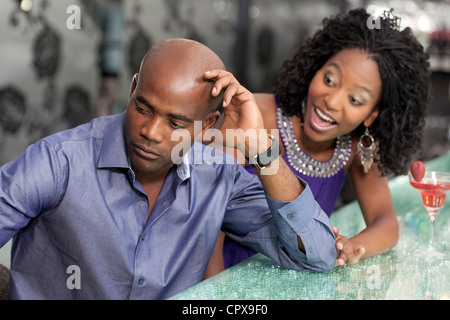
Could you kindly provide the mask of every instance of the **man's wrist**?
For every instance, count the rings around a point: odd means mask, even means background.
[[[281,155],[281,149],[279,144],[273,135],[268,136],[266,141],[263,140],[259,142],[257,146],[256,151],[250,152],[251,148],[246,148],[245,156],[248,162],[253,166],[259,169],[262,169],[268,166]]]

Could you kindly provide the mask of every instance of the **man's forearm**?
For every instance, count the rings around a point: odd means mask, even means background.
[[[271,163],[269,167],[262,169],[254,168],[264,188],[266,194],[271,198],[278,201],[292,201],[298,197],[303,192],[304,188],[296,176],[292,172],[281,156]],[[277,169],[269,174],[265,174],[264,170],[270,170],[275,167]]]
[[[276,166],[277,170],[273,170],[270,174],[265,174],[261,171],[271,168],[268,167],[263,169],[254,168],[264,188],[266,195],[270,197],[271,199],[279,201],[293,201],[304,191],[304,187],[290,169],[285,162],[284,159],[279,156],[276,160],[271,163],[272,170]],[[305,248],[300,236],[297,236],[298,249],[305,254]]]

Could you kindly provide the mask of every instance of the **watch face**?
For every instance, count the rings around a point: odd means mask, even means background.
[[[269,165],[270,165],[271,162],[275,160],[280,156],[282,151],[280,146],[274,137],[272,135],[271,139],[272,141],[272,145],[263,153],[255,157],[255,164],[261,169]]]

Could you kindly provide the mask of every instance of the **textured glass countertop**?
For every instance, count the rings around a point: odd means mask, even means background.
[[[411,187],[406,176],[401,176],[390,181],[390,186],[400,226],[400,236],[397,245],[389,251],[381,255],[363,260],[356,264],[336,267],[329,273],[302,272],[281,268],[271,259],[258,254],[175,296],[171,299],[193,300],[214,299],[226,300],[231,299],[279,300],[302,299],[415,299],[450,299],[450,194],[436,219],[436,246],[449,255],[439,259],[427,259],[412,253],[418,248],[427,246],[430,233],[428,216],[422,204],[419,192]],[[331,223],[339,229],[341,234],[351,236],[357,233],[365,227],[361,212],[357,203],[353,202],[331,215]],[[427,170],[438,170],[450,172],[450,153],[449,153],[426,164]]]

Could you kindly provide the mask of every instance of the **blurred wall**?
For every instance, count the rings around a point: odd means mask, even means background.
[[[99,34],[98,29],[88,15],[81,14],[81,29],[68,29],[74,26],[73,16],[66,10],[72,5],[83,6],[78,0],[57,0],[52,1],[42,0],[24,1],[20,8],[21,0],[1,0],[0,5],[0,164],[17,158],[29,144],[44,136],[73,126],[90,118],[92,104],[97,95],[98,73],[96,69]]]

